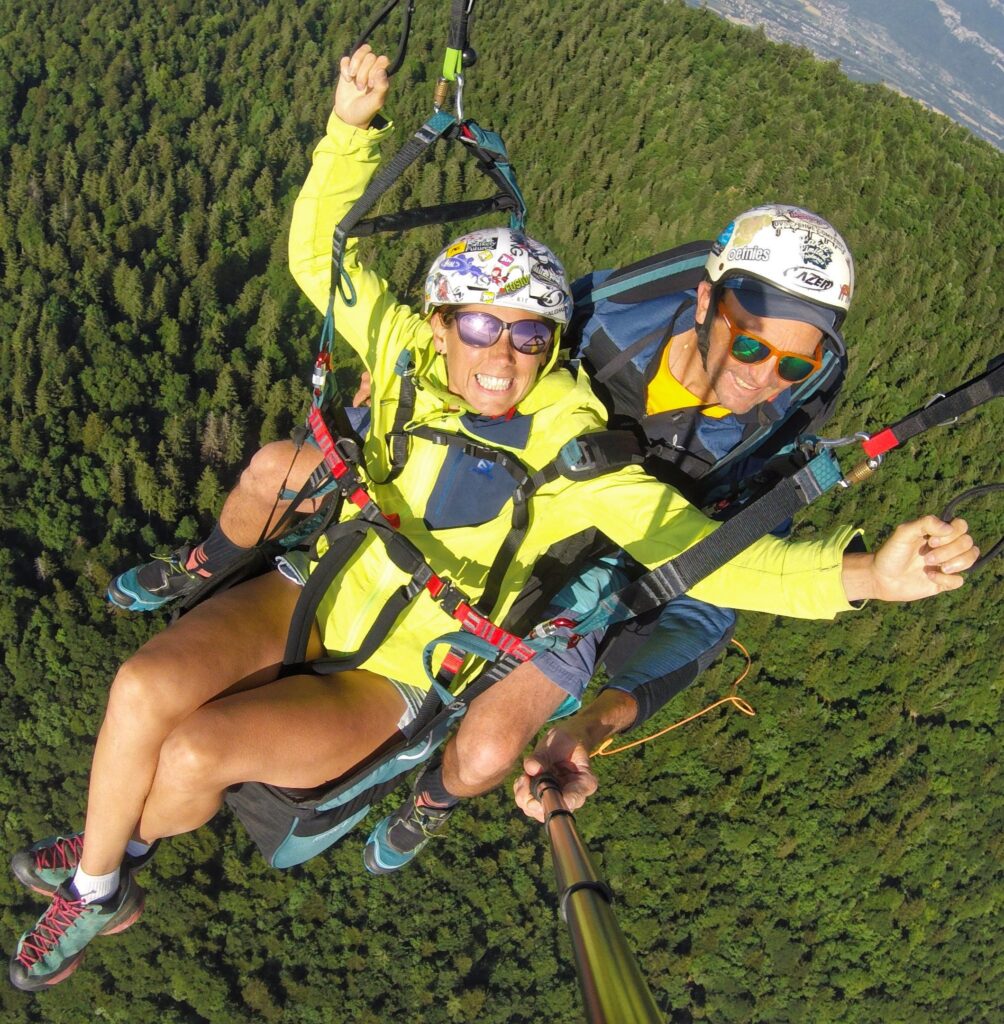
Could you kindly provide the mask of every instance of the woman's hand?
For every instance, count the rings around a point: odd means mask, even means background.
[[[389,58],[384,55],[376,55],[368,44],[364,44],[349,57],[342,57],[340,64],[340,74],[334,97],[334,112],[345,124],[362,129],[368,128],[373,118],[383,106],[387,96],[390,82],[387,72]]]
[[[898,602],[919,600],[961,587],[964,581],[960,573],[972,566],[979,556],[979,551],[968,532],[968,524],[960,518],[947,524],[934,515],[900,525],[875,554],[853,554],[845,556],[842,580],[849,601],[873,599]]]

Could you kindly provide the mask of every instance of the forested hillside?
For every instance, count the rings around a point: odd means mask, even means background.
[[[4,857],[34,839],[81,825],[91,748],[113,668],[165,619],[112,614],[102,596],[112,573],[204,531],[252,449],[287,432],[302,417],[319,316],[299,295],[284,265],[289,211],[328,111],[338,57],[372,12],[369,3],[167,0],[157,3],[22,0],[0,8],[0,470],[2,474],[0,791]],[[603,787],[578,822],[619,897],[618,916],[658,999],[673,1022],[836,1024],[999,1021],[1004,1000],[1004,776],[1002,772],[1002,570],[998,561],[960,591],[923,606],[871,607],[831,625],[744,615],[737,635],[754,650],[754,676],[743,687],[758,716],[718,712],[650,746],[599,762]],[[848,83],[837,68],[673,0],[525,0],[484,6],[472,31],[481,59],[468,78],[466,113],[505,133],[531,208],[530,229],[555,247],[573,273],[625,262],[686,239],[713,236],[739,209],[777,199],[817,208],[843,230],[857,257],[859,287],[847,327],[852,371],[832,435],[879,428],[979,371],[1003,346],[1004,156],[956,125],[881,87]],[[123,936],[97,940],[72,980],[35,998],[2,987],[3,1021],[177,1023],[577,1022],[582,1016],[543,835],[502,792],[474,801],[407,872],[375,880],[361,866],[361,833],[300,870],[271,872],[228,814],[194,835],[166,842],[146,876],[145,919]],[[902,517],[940,508],[960,489],[1001,478],[1002,402],[896,451],[868,486],[823,500],[799,526],[806,536],[835,521],[865,523],[872,540]],[[445,37],[446,3],[418,3],[412,45],[391,106],[401,141],[427,116]],[[411,299],[448,227],[367,243],[370,256]],[[410,172],[396,203],[485,193],[479,174],[451,153]],[[5,952],[41,908],[4,876],[0,888]],[[737,663],[730,657],[661,716],[680,717],[727,689]],[[1001,533],[1000,503],[972,506],[973,530],[990,545]]]

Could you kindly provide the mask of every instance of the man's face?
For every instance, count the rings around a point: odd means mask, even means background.
[[[698,318],[713,316],[706,366],[709,381],[719,404],[737,414],[746,413],[761,403],[771,401],[793,384],[777,376],[777,358],[772,355],[761,362],[750,364],[738,361],[731,354],[731,334],[722,316],[710,307],[710,285],[701,284],[698,305]],[[722,292],[722,307],[735,328],[745,330],[766,340],[773,346],[790,354],[811,357],[815,356],[823,334],[816,328],[801,321],[758,317],[747,312],[736,298],[732,289],[724,288]]]
[[[449,391],[463,399],[476,413],[488,416],[502,416],[522,400],[534,384],[539,371],[548,358],[548,350],[536,355],[523,354],[512,347],[509,331],[503,331],[497,342],[486,349],[465,344],[459,336],[456,321],[446,323],[437,312],[430,318],[436,351],[445,356]],[[545,322],[545,318],[523,311],[482,304],[472,304],[462,307],[464,311],[485,312],[507,323],[528,319]]]

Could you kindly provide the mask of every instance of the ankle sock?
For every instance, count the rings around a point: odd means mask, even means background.
[[[113,872],[100,875],[90,875],[78,867],[70,883],[70,890],[86,904],[103,902],[113,895],[119,889],[120,875],[120,869],[116,868]]]
[[[137,857],[145,855],[151,848],[153,844],[146,844],[139,840],[130,839],[127,844],[125,853],[130,856]]]

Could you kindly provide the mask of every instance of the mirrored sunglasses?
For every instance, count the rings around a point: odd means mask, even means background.
[[[819,343],[813,356],[788,352],[777,348],[768,341],[740,328],[733,324],[724,308],[724,303],[719,303],[718,311],[730,334],[730,353],[737,361],[747,364],[757,364],[771,357],[776,358],[776,374],[787,383],[797,383],[804,380],[821,367],[822,363],[821,352],[823,347]]]
[[[510,343],[516,351],[529,355],[536,355],[545,352],[554,338],[555,325],[548,321],[524,319],[508,323],[489,313],[478,311],[463,311],[456,313],[454,318],[461,341],[473,347],[488,348],[496,343],[504,331],[508,330]]]

